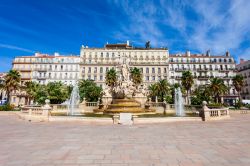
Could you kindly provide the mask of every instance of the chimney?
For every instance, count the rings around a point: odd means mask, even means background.
[[[246,61],[244,59],[240,59],[240,64],[244,63]]]
[[[56,53],[55,51],[54,56],[59,56],[60,55],[57,51]]]
[[[127,46],[129,46],[129,40],[127,40]]]
[[[40,54],[41,53],[37,52],[36,51],[35,56],[40,56]]]
[[[190,51],[187,51],[186,54],[186,56],[190,57],[190,53],[191,55]]]

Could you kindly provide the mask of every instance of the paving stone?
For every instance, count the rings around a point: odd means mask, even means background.
[[[204,122],[179,122],[155,124],[144,124],[128,126],[89,123],[85,122],[43,122],[39,123],[27,122],[19,119],[13,115],[4,115],[0,114],[0,166],[93,166],[189,166],[250,166],[250,114],[239,114],[233,113],[231,119],[218,121]]]

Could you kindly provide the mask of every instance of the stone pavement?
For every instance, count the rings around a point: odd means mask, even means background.
[[[18,119],[15,115],[0,115],[0,166],[98,166],[204,166],[250,166],[250,114],[233,114],[230,120],[203,122],[184,122],[157,124],[134,125],[132,126],[89,124],[82,122],[29,122]]]

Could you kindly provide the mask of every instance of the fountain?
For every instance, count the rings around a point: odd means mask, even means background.
[[[179,86],[176,90],[175,88],[175,106],[176,116],[181,116],[179,117],[184,116],[185,116],[185,114],[183,104],[183,100],[182,93],[180,88]]]
[[[68,102],[68,110],[67,114],[70,115],[75,115],[79,106],[80,98],[79,93],[79,89],[77,84],[73,86],[73,89],[71,93],[70,100]]]
[[[112,88],[108,89],[108,88],[104,90],[106,96],[112,96],[112,103],[107,105],[107,108],[103,109],[94,109],[94,112],[101,112],[109,114],[125,113],[129,113],[138,114],[150,112],[155,112],[155,110],[153,109],[148,108],[150,107],[144,108],[142,107],[140,102],[136,100],[135,100],[134,96],[141,96],[146,98],[146,93],[145,88],[141,84],[140,88],[136,88],[130,78],[130,72],[129,61],[128,63],[129,58],[127,57],[123,57],[123,59],[120,59],[118,65],[116,66],[116,70],[118,73],[118,80],[116,86]]]

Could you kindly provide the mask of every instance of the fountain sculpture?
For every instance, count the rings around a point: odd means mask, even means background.
[[[79,104],[80,102],[79,89],[77,84],[73,86],[73,89],[71,93],[70,100],[68,102],[68,110],[67,114],[70,115],[75,115],[78,111]]]
[[[180,88],[179,86],[176,90],[175,88],[175,106],[176,116],[185,116],[185,114],[183,104],[183,100],[182,93]]]
[[[104,91],[106,96],[112,96],[112,100],[111,104],[108,105],[106,109],[101,110],[99,109],[95,109],[94,112],[101,112],[110,114],[121,113],[133,113],[135,114],[140,113],[151,112],[155,112],[155,110],[153,109],[149,109],[147,106],[147,109],[141,107],[141,103],[135,100],[133,96],[146,96],[146,92],[144,86],[142,85],[137,88],[136,87],[130,79],[130,74],[129,61],[128,63],[129,58],[127,57],[120,57],[118,64],[116,67],[116,70],[118,74],[118,78],[117,85],[113,88],[105,89]]]

